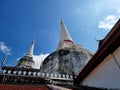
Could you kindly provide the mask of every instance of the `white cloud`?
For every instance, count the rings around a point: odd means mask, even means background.
[[[34,55],[33,58],[33,59],[35,62],[35,68],[38,69],[40,68],[41,62],[43,62],[43,60],[50,54],[42,54],[38,55]]]
[[[104,18],[103,20],[99,21],[98,28],[105,29],[106,30],[110,30],[118,20],[120,17],[120,9],[119,9],[115,12],[117,13],[111,14],[109,15]]]
[[[7,46],[6,46],[5,42],[0,42],[0,51],[7,55],[10,55],[12,53],[10,51],[12,50]]]

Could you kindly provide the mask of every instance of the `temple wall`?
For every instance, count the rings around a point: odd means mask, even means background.
[[[81,84],[89,86],[99,87],[110,88],[120,88],[120,66],[119,68],[120,62],[120,46],[117,50],[105,58],[105,60],[99,65],[85,78]]]

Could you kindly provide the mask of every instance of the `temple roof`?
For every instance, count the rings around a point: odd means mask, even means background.
[[[81,71],[77,77],[74,81],[74,84],[78,85],[80,83],[92,72],[95,68],[103,62],[108,55],[112,53],[118,48],[119,48],[120,44],[119,41],[120,43],[120,18],[118,21],[111,30],[106,36],[103,40],[99,46],[98,50],[97,51],[87,64]]]

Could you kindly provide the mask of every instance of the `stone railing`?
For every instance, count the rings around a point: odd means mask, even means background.
[[[48,78],[52,78],[56,79],[54,78],[59,79],[63,79],[61,78],[66,79],[71,79],[72,81],[73,77],[72,75],[61,74],[57,74],[53,73],[55,74],[52,73],[48,74],[50,73],[46,73],[38,71],[32,71],[18,70],[14,70],[6,69],[8,70],[4,69],[2,72],[2,74],[7,75],[11,75],[15,76],[13,75],[22,76],[30,76],[37,77]]]

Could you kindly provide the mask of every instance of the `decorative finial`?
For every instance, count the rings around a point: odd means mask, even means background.
[[[34,46],[34,42],[36,41],[33,40],[31,45],[28,51],[25,56],[33,57],[31,56],[33,56]]]

